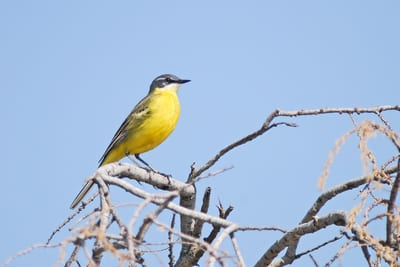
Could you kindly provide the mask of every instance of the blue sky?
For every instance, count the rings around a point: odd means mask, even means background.
[[[179,93],[182,113],[177,128],[167,141],[154,150],[141,156],[156,168],[181,180],[186,180],[192,162],[202,165],[223,147],[257,129],[274,109],[290,110],[329,107],[369,107],[399,103],[400,69],[399,1],[200,1],[114,1],[0,1],[0,101],[2,185],[0,189],[2,218],[0,225],[0,262],[4,262],[12,254],[33,244],[45,242],[52,231],[71,213],[69,206],[86,177],[96,169],[98,161],[121,122],[134,106],[147,92],[152,79],[162,73],[172,73],[193,82],[183,85]],[[275,225],[287,228],[295,226],[320,193],[316,185],[324,163],[336,139],[352,128],[352,121],[345,115],[327,115],[319,117],[287,118],[281,120],[299,123],[299,128],[278,127],[250,143],[233,151],[221,159],[212,170],[233,166],[232,170],[200,182],[197,188],[201,195],[207,185],[212,187],[212,214],[218,214],[214,206],[219,202],[236,207],[229,219],[244,225]],[[327,187],[363,174],[355,136],[345,145],[333,164]],[[253,265],[264,250],[280,236],[276,233],[239,233],[238,237],[246,263]],[[50,266],[57,262],[58,249],[40,249],[13,262],[10,266]],[[370,142],[382,163],[395,153],[389,143],[379,136]],[[321,214],[338,209],[349,209],[357,200],[355,191],[327,206]],[[333,245],[320,253],[313,254],[321,265],[330,259],[337,248]],[[360,249],[354,249],[342,259],[346,267],[360,259]],[[398,113],[387,113],[387,117],[395,129],[400,130]],[[317,236],[305,241],[304,250],[322,239]],[[339,228],[332,227],[324,237],[330,238],[339,233]],[[296,266],[310,265],[310,258],[304,257]],[[65,231],[57,235],[55,241],[64,239],[69,233]],[[126,193],[118,192],[121,201],[128,202]],[[358,122],[372,117],[359,115]]]

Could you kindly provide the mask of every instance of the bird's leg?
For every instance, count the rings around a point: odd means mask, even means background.
[[[128,157],[136,166],[141,167],[137,161],[132,157],[131,156],[129,153],[130,152],[126,152],[125,154],[127,158]]]
[[[139,156],[139,154],[135,154],[135,158],[141,162],[145,165],[152,171],[156,173],[161,173],[159,172],[152,167],[150,166],[152,165],[150,165]]]
[[[168,178],[168,182],[170,183],[170,177],[172,176],[158,171],[156,170],[152,167],[145,161],[138,155],[140,154],[135,154],[135,158],[137,159],[145,165],[152,171],[156,173],[160,174]]]

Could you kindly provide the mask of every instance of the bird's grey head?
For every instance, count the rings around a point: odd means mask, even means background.
[[[157,88],[161,89],[170,85],[178,85],[189,82],[191,80],[187,80],[181,79],[174,75],[170,74],[164,74],[155,78],[151,84],[150,88],[149,93],[151,92]]]

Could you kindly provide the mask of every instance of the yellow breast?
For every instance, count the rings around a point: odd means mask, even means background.
[[[177,95],[176,90],[156,90],[153,93],[152,100],[150,101],[148,106],[149,110],[149,116],[141,124],[137,129],[132,129],[132,136],[126,143],[126,149],[131,154],[139,154],[151,150],[163,142],[173,131],[178,121],[180,113],[180,104]]]

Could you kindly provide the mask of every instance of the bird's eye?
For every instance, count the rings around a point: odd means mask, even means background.
[[[170,78],[166,78],[165,80],[168,84],[169,83],[172,81]]]

